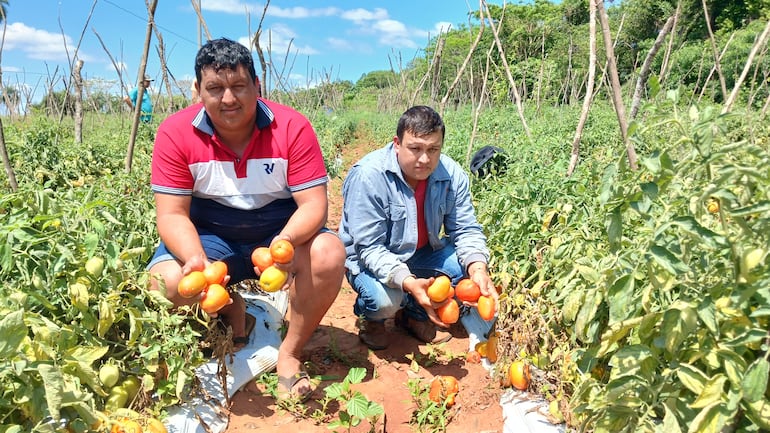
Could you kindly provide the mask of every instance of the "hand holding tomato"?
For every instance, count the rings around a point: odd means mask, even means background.
[[[407,277],[404,281],[402,286],[404,291],[412,295],[415,300],[426,312],[430,320],[437,325],[444,328],[448,328],[449,324],[443,322],[439,316],[436,310],[441,307],[450,302],[455,302],[451,296],[441,302],[433,302],[428,295],[428,288],[433,284],[436,279],[432,278],[424,279],[426,278]]]

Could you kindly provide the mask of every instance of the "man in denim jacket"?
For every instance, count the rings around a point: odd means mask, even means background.
[[[392,143],[367,155],[351,168],[343,185],[344,207],[339,233],[346,247],[347,278],[357,295],[354,311],[359,317],[359,338],[372,350],[385,349],[389,342],[384,320],[395,317],[395,323],[426,344],[448,341],[452,335],[444,330],[449,326],[440,320],[435,310],[447,302],[457,302],[453,299],[434,304],[428,297],[426,291],[436,276],[443,274],[449,277],[454,285],[466,276],[479,284],[482,294],[497,298],[497,292],[487,270],[489,254],[482,228],[476,219],[469,192],[469,178],[459,164],[441,152],[446,127],[437,111],[425,106],[414,106],[401,115]]]

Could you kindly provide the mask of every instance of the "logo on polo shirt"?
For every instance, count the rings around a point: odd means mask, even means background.
[[[271,174],[274,170],[274,163],[264,163],[263,165],[266,173],[269,174]]]

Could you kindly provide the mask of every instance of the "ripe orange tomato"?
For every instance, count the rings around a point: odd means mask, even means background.
[[[202,271],[205,277],[208,284],[222,284],[227,274],[228,270],[226,263],[222,261],[216,261],[208,265],[203,271]]]
[[[177,287],[177,291],[181,297],[191,298],[196,296],[207,287],[207,281],[206,277],[202,271],[192,271],[181,279]]]
[[[159,420],[155,418],[149,418],[146,425],[145,430],[148,433],[168,433],[168,431],[164,424]]]
[[[523,361],[518,360],[512,363],[509,368],[508,374],[511,385],[517,389],[521,390],[525,390],[528,388],[531,378],[529,369],[529,365]]]
[[[280,240],[274,241],[270,247],[270,252],[273,260],[277,263],[284,264],[289,263],[293,260],[294,254],[294,247],[288,240],[282,239]]]
[[[260,273],[262,272],[274,263],[269,247],[258,247],[252,252],[251,259],[254,266],[258,269]]]
[[[428,296],[432,301],[437,303],[442,302],[447,299],[450,293],[451,289],[451,281],[446,275],[442,275],[435,278],[432,284],[427,288],[426,292]]]
[[[206,291],[203,298],[200,302],[200,306],[205,312],[209,314],[216,312],[229,303],[230,297],[226,289],[221,284],[211,284]]]
[[[708,202],[707,207],[708,212],[714,214],[718,212],[719,210],[719,204],[715,199],[714,201],[713,199]]]
[[[446,376],[438,375],[432,380],[429,391],[429,396],[430,400],[440,404],[445,403],[448,408],[454,405],[456,396],[459,391],[459,384],[456,378],[452,376]]]
[[[113,425],[111,429],[111,433],[142,433],[142,429],[138,422],[130,419],[124,419],[117,422]]]
[[[494,298],[487,296],[480,296],[477,301],[477,307],[479,314],[481,318],[488,321],[493,319],[495,314],[496,307]]]
[[[481,295],[480,287],[472,279],[467,278],[460,281],[455,287],[455,295],[459,300],[469,302],[476,302]]]
[[[446,324],[451,324],[456,323],[459,319],[459,307],[456,301],[450,299],[450,301],[438,308],[436,312],[440,320]]]
[[[469,363],[476,364],[481,362],[481,355],[478,351],[474,350],[470,350],[466,355],[466,362]]]

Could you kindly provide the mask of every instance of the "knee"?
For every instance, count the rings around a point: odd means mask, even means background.
[[[310,257],[312,263],[312,267],[321,273],[336,277],[344,275],[345,253],[344,246],[338,237],[329,233],[325,233],[318,236],[311,246]]]
[[[375,320],[383,320],[388,319],[394,317],[399,309],[401,308],[399,304],[395,304],[391,302],[387,302],[386,304],[380,305],[376,311],[372,312],[370,319]]]

